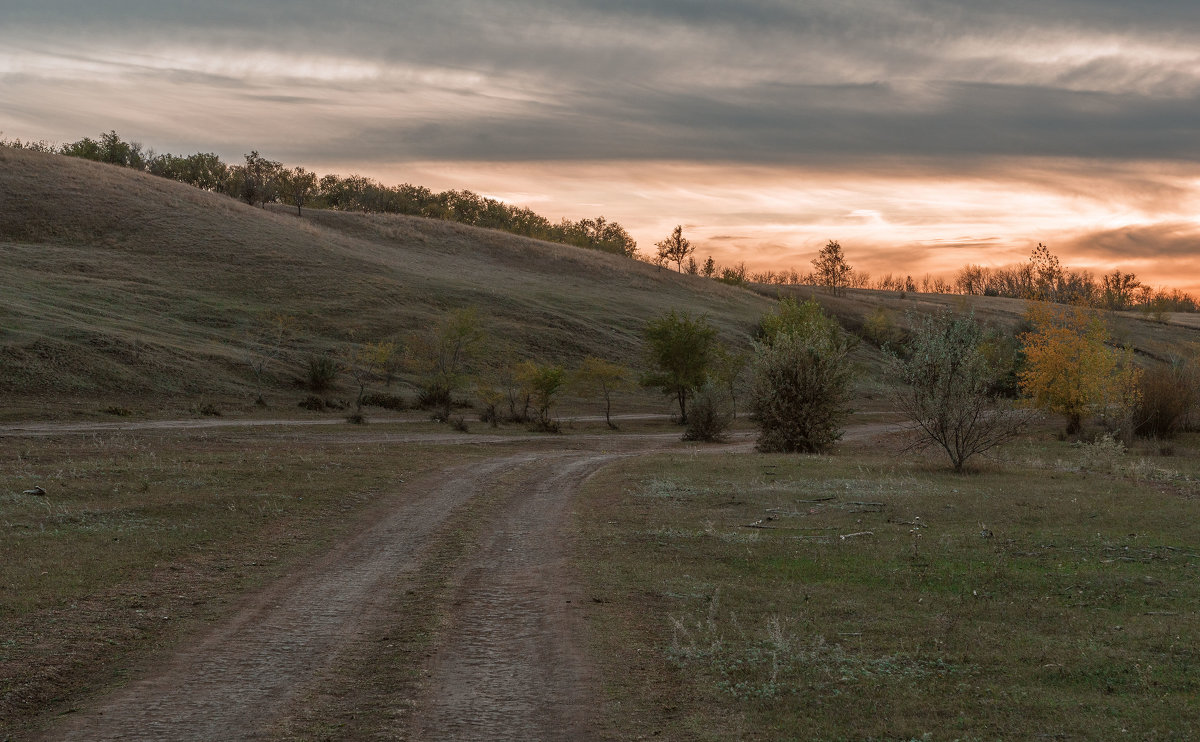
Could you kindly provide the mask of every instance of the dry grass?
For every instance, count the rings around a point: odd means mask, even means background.
[[[373,439],[350,432],[277,429],[252,431],[112,433],[35,438],[0,438],[0,564],[0,625],[0,739],[70,708],[84,696],[120,680],[146,656],[225,613],[240,594],[277,577],[307,555],[321,553],[368,510],[389,504],[396,496],[397,481],[473,455],[470,451],[408,446],[411,455],[397,458],[378,427]],[[21,494],[36,485],[45,488],[45,496]]]
[[[1043,438],[1008,448],[1007,460],[969,477],[938,471],[922,461],[899,462],[860,448],[825,457],[738,455],[658,457],[605,473],[591,482],[580,516],[582,550],[578,561],[599,606],[592,625],[595,655],[603,659],[616,738],[717,739],[1185,739],[1198,734],[1194,711],[1200,638],[1195,609],[1200,596],[1200,481],[1195,460],[1122,455],[1101,471],[1084,469],[1089,451]]]
[[[288,395],[306,354],[364,340],[400,337],[429,326],[452,308],[477,306],[493,341],[539,360],[572,364],[589,354],[632,365],[640,357],[641,329],[647,319],[675,306],[706,311],[728,339],[741,344],[769,300],[748,292],[609,255],[450,223],[410,217],[312,211],[299,220],[286,209],[258,209],[177,183],[97,163],[5,148],[0,154],[0,255],[7,269],[0,276],[0,389],[23,414],[126,406],[138,411],[190,406],[199,396],[210,395],[222,405],[243,408],[254,398],[247,348],[250,337],[279,312],[292,318],[294,333],[286,361],[272,367],[272,393]],[[64,401],[44,404],[50,394]]]

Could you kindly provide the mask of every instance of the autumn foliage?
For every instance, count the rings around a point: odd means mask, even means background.
[[[1027,363],[1020,375],[1020,387],[1035,407],[1067,417],[1067,434],[1078,433],[1085,417],[1111,408],[1131,409],[1135,402],[1141,371],[1132,364],[1132,351],[1108,347],[1109,333],[1102,318],[1096,311],[1081,307],[1067,307],[1038,302],[1030,304],[1026,316],[1034,328],[1021,336]]]

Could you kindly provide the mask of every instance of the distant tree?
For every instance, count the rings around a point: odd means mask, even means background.
[[[571,376],[570,385],[582,395],[600,398],[604,405],[604,413],[607,426],[614,430],[618,429],[611,419],[612,397],[614,393],[628,386],[628,370],[624,367],[593,356],[587,356]]]
[[[1085,415],[1102,411],[1111,403],[1126,403],[1136,387],[1141,372],[1132,364],[1131,351],[1123,352],[1107,347],[1108,331],[1099,315],[1082,307],[1058,307],[1050,304],[1032,303],[1026,315],[1033,329],[1021,335],[1026,362],[1020,377],[1021,390],[1030,398],[1034,406],[1067,417],[1067,434],[1080,432]]]
[[[826,316],[814,301],[798,305],[788,298],[781,302],[776,313],[763,318],[761,339],[756,343],[752,365],[751,410],[761,430],[757,444],[760,451],[793,452],[815,452],[823,450],[842,436],[841,424],[847,414],[852,371],[848,356],[853,344],[834,319]]]
[[[744,262],[740,262],[732,267],[726,267],[721,270],[721,276],[717,280],[730,285],[742,285],[746,283],[747,279],[747,270]]]
[[[710,255],[704,262],[701,268],[700,273],[706,278],[712,278],[717,274],[718,270],[715,261]]]
[[[583,219],[578,223],[577,228],[583,239],[582,246],[634,258],[637,252],[637,243],[619,223],[607,221],[604,216],[600,216],[595,219]]]
[[[530,361],[525,361],[518,366],[517,376],[522,385],[531,391],[535,416],[533,423],[536,429],[545,432],[558,432],[559,427],[550,414],[551,408],[556,401],[556,397],[566,380],[566,374],[563,366],[550,364],[540,364]]]
[[[1102,276],[1102,300],[1105,308],[1116,311],[1124,310],[1132,306],[1137,291],[1142,285],[1134,273],[1123,273],[1117,268],[1111,273]]]
[[[270,366],[283,357],[286,353],[293,322],[291,318],[282,314],[274,314],[248,334],[246,345],[246,359],[254,376],[256,393],[255,404],[265,407],[267,403],[264,396],[265,385]]]
[[[240,198],[250,205],[262,205],[274,201],[277,196],[277,178],[282,169],[282,163],[265,159],[256,150],[243,156],[246,164],[229,168],[229,179],[227,183],[227,191],[230,195]]]
[[[647,323],[644,331],[648,364],[652,368],[642,378],[642,385],[661,389],[664,394],[674,397],[679,407],[681,423],[687,424],[687,402],[697,388],[704,384],[707,378],[716,342],[716,331],[704,316],[694,317],[687,313],[673,310]]]
[[[690,275],[699,275],[699,266],[695,261],[694,257],[689,257],[686,269],[686,273]]]
[[[1032,278],[1032,295],[1027,298],[1053,302],[1058,300],[1060,286],[1064,277],[1064,272],[1058,257],[1052,254],[1046,245],[1039,243],[1032,252],[1029,261],[1030,271]]]
[[[682,272],[683,261],[693,253],[694,249],[689,240],[683,237],[682,226],[678,225],[668,238],[656,243],[658,255],[665,262],[676,262],[678,271]]]
[[[204,190],[211,191],[221,190],[228,177],[228,168],[215,153],[198,153],[186,157],[169,154],[159,155],[149,161],[147,169],[151,174],[185,183]]]
[[[852,269],[847,263],[839,241],[831,240],[821,250],[817,258],[812,261],[818,282],[836,296],[844,292]]]
[[[296,206],[298,216],[302,216],[301,207],[317,194],[317,178],[315,173],[308,171],[301,167],[296,167],[289,169],[284,168],[279,170],[276,176],[277,189],[282,197]]]
[[[424,377],[420,398],[423,405],[435,409],[438,418],[444,421],[449,420],[454,393],[465,387],[469,380],[467,369],[485,336],[475,309],[461,309],[450,313],[428,331],[412,335],[408,343],[411,368]]]
[[[146,170],[147,158],[140,143],[125,142],[114,130],[100,135],[98,141],[86,137],[76,142],[63,145],[59,152],[64,155],[97,161],[138,170]]]
[[[962,471],[967,460],[1016,436],[1028,422],[1028,414],[1006,408],[993,392],[997,381],[1007,370],[986,347],[986,332],[972,317],[943,313],[924,317],[917,322],[902,353],[891,350],[891,398],[897,409],[911,421],[921,435],[919,446],[938,445],[947,453],[955,471]]]

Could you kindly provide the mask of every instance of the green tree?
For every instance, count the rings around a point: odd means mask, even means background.
[[[938,445],[947,453],[956,472],[962,470],[967,460],[1012,438],[1020,432],[1028,420],[1028,414],[1007,409],[993,392],[997,381],[1007,370],[1007,364],[997,362],[997,354],[989,352],[988,335],[972,316],[955,316],[949,313],[926,316],[916,324],[902,353],[892,352],[890,365],[892,373],[891,396],[894,404],[914,425],[922,435],[918,446]]]
[[[695,390],[705,383],[716,342],[716,331],[705,316],[695,317],[684,311],[672,310],[647,324],[644,331],[648,364],[652,369],[642,377],[642,385],[649,387],[656,387],[675,399],[679,407],[681,423],[687,424],[687,402]]]
[[[820,251],[818,257],[812,261],[818,283],[835,295],[843,294],[847,286],[852,269],[847,263],[840,242],[831,239]]]
[[[775,314],[764,316],[762,337],[756,344],[752,368],[751,408],[761,430],[757,444],[760,451],[795,452],[816,452],[822,450],[841,437],[840,425],[847,414],[852,372],[848,357],[853,344],[834,319],[824,315],[817,304],[811,301],[798,305],[790,299],[784,299]]]
[[[694,249],[689,240],[683,237],[682,226],[678,225],[674,229],[672,233],[668,238],[656,243],[658,255],[664,263],[671,262],[676,262],[678,272],[682,272],[683,261],[693,253]]]
[[[426,332],[413,334],[408,341],[411,368],[425,378],[420,396],[422,404],[435,409],[440,420],[449,420],[454,393],[465,387],[469,381],[468,367],[485,336],[475,308],[455,310],[446,316],[433,328]]]
[[[613,430],[619,429],[612,421],[611,414],[613,393],[628,387],[628,370],[623,366],[592,356],[587,356],[571,376],[570,385],[582,395],[597,397],[603,402],[606,425]]]
[[[308,171],[301,167],[296,167],[289,169],[281,169],[276,176],[276,186],[279,193],[285,200],[296,206],[298,216],[302,216],[301,207],[313,198],[317,191],[317,177],[315,173]]]
[[[540,364],[530,361],[525,361],[518,366],[517,375],[519,382],[531,392],[536,416],[533,423],[536,429],[547,432],[558,432],[558,423],[551,418],[550,409],[556,401],[556,397],[566,380],[566,374],[563,366],[550,364]]]

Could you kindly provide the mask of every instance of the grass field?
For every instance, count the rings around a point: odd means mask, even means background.
[[[599,610],[592,623],[595,655],[604,659],[612,723],[619,738],[856,740],[961,739],[1188,739],[1197,734],[1200,573],[1200,485],[1193,457],[1158,458],[1153,450],[1114,458],[1044,437],[1015,444],[976,474],[956,476],[934,465],[850,447],[830,456],[794,457],[736,454],[654,457],[592,480],[579,519],[581,550],[578,560]]]

